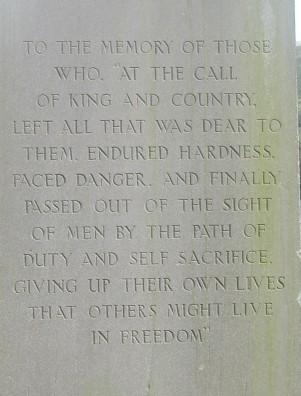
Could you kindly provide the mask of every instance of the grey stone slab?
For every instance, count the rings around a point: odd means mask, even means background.
[[[1,344],[0,394],[4,396],[285,396],[300,395],[300,306],[297,299],[300,291],[298,184],[296,93],[293,18],[293,1],[202,1],[115,0],[108,2],[91,0],[37,1],[1,0],[0,90],[1,104],[1,274],[0,278]]]

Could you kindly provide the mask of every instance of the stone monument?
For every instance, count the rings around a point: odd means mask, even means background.
[[[209,0],[174,1],[158,0],[63,0],[41,1],[1,0],[1,7],[1,282],[1,385],[1,396],[300,396],[300,282],[298,206],[298,154],[293,1],[287,0]]]

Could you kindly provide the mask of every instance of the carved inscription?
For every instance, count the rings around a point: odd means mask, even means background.
[[[41,91],[30,96],[32,111],[12,119],[8,130],[14,138],[14,153],[20,157],[20,162],[9,176],[20,216],[35,226],[28,228],[24,250],[14,257],[23,275],[11,284],[12,293],[36,297],[34,306],[29,300],[24,313],[33,321],[79,321],[82,314],[90,320],[90,342],[95,346],[107,343],[131,344],[205,342],[210,327],[189,328],[189,322],[181,330],[169,318],[187,319],[192,318],[239,318],[252,316],[269,317],[278,311],[272,297],[286,288],[285,273],[275,273],[274,265],[277,258],[268,240],[272,230],[272,214],[278,204],[277,191],[281,188],[282,174],[278,164],[277,142],[286,125],[270,108],[259,112],[260,99],[259,92],[241,89],[246,77],[238,64],[245,57],[251,62],[267,59],[277,51],[272,41],[264,36],[254,40],[192,38],[183,41],[162,39],[158,40],[73,40],[65,38],[52,42],[35,38],[18,43],[27,65],[23,72],[30,76],[30,66],[42,58],[42,67],[37,81],[49,72],[49,81],[56,82],[56,91]],[[123,326],[120,319],[138,319],[145,323],[143,330]],[[116,319],[119,331],[115,340],[106,326],[106,319]],[[163,319],[165,327],[152,330],[148,328],[155,317]],[[61,62],[48,69],[47,59],[55,54],[60,55]],[[106,304],[95,304],[93,295],[106,295]],[[186,65],[186,56],[195,56],[195,65],[191,68]],[[147,294],[156,294],[156,304],[147,303]],[[65,277],[51,276],[49,270],[63,271]],[[196,293],[197,302],[186,302],[189,293]],[[129,296],[129,304],[124,304],[121,297],[114,297],[118,289],[118,295]],[[51,294],[59,297],[55,305],[47,303]],[[65,305],[63,296],[75,296],[68,301],[77,303]],[[154,55],[158,57],[146,66],[143,61]],[[61,249],[52,250],[59,240],[65,242]],[[190,79],[194,85],[194,91],[186,89]],[[65,109],[69,115],[62,119],[59,113]],[[171,59],[176,56],[179,64],[171,66]],[[80,302],[80,295],[88,295],[84,303]],[[85,58],[89,60],[89,66],[82,65]],[[114,240],[113,249],[105,248]],[[210,55],[219,61],[210,63]],[[148,84],[155,84],[151,91]]]

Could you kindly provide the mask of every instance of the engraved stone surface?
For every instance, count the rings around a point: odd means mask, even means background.
[[[1,0],[1,80],[0,84],[1,170],[1,274],[0,278],[1,344],[1,396],[300,396],[300,283],[298,207],[298,161],[293,0],[170,1],[162,0],[63,0],[41,1]]]

